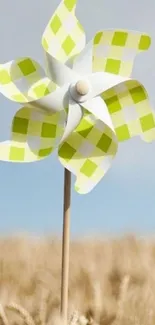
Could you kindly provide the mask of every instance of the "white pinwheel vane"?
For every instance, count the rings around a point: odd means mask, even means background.
[[[85,35],[83,29],[75,15],[76,0],[63,0],[52,17],[43,35],[42,44],[45,51],[46,63],[46,74],[37,62],[29,58],[23,58],[4,64],[0,66],[0,91],[8,98],[25,105],[15,115],[12,124],[11,139],[0,143],[0,159],[5,161],[22,162],[29,162],[39,160],[48,156],[57,146],[59,159],[62,165],[77,177],[75,187],[76,191],[82,194],[90,192],[102,178],[110,167],[117,151],[119,141],[127,140],[138,135],[145,141],[153,141],[155,137],[155,123],[154,114],[150,106],[147,92],[139,82],[130,78],[134,59],[137,53],[148,49],[150,45],[150,37],[145,34],[120,30],[110,30],[98,32],[93,39],[85,47]]]

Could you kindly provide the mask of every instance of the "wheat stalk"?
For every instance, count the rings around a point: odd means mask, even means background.
[[[97,317],[100,317],[100,315],[102,308],[102,296],[100,282],[95,280],[94,282],[93,280],[93,305],[95,313],[95,318],[97,321]]]
[[[6,308],[9,310],[11,310],[15,312],[22,317],[26,325],[35,325],[34,321],[29,312],[21,306],[15,303],[11,303],[8,305],[6,305]]]
[[[130,278],[130,276],[129,275],[125,275],[120,286],[120,292],[118,302],[118,309],[116,317],[116,321],[120,321],[122,318],[123,312],[123,308],[125,300],[126,294],[128,289]]]
[[[9,325],[9,323],[4,310],[3,306],[0,304],[0,318],[2,322],[2,325]]]
[[[80,316],[78,320],[78,324],[81,325],[86,325],[90,322],[89,321],[85,316]]]
[[[47,300],[49,292],[50,291],[42,290],[41,297],[40,306],[40,310],[39,314],[40,322],[41,325],[45,325],[46,323],[47,307]]]
[[[71,313],[68,323],[68,325],[76,325],[78,321],[79,317],[79,315],[77,311],[75,309],[75,311]]]

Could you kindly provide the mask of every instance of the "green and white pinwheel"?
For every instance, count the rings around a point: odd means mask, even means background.
[[[46,28],[42,38],[42,44],[45,52],[46,66],[46,73],[37,62],[30,58],[22,58],[0,65],[0,90],[3,95],[12,100],[24,105],[14,116],[12,124],[10,140],[0,143],[0,160],[15,162],[31,162],[40,160],[51,154],[55,148],[58,148],[58,158],[62,165],[76,176],[75,190],[82,194],[90,192],[102,178],[109,169],[116,154],[119,142],[126,140],[138,135],[145,141],[149,142],[155,140],[155,118],[149,102],[148,95],[142,84],[138,81],[130,78],[136,54],[148,49],[151,41],[148,35],[137,32],[121,30],[107,30],[98,32],[87,45],[83,28],[75,16],[76,0],[64,0],[59,5]]]

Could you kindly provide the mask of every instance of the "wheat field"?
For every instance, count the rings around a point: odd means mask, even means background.
[[[71,242],[70,251],[69,307],[68,316],[68,325],[155,325],[155,241],[152,239],[140,239],[130,235],[119,238],[102,240],[100,239],[83,239]],[[21,236],[2,238],[0,240],[0,324],[5,325],[61,325],[62,321],[59,316],[60,303],[61,255],[61,241],[56,238],[37,238],[23,235]]]

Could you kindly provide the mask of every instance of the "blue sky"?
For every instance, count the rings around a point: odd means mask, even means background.
[[[74,181],[72,177],[72,192],[71,227],[72,235],[113,234],[128,232],[135,232],[139,234],[153,233],[155,228],[155,143],[147,144],[138,139],[133,139],[120,145],[117,156],[113,163],[112,168],[98,186],[89,194],[82,196],[74,192]],[[63,197],[63,169],[57,160],[56,153],[47,159],[37,163],[20,165],[0,162],[0,233],[4,234],[20,232],[30,232],[34,234],[60,234],[62,223]],[[154,0],[116,0],[84,0],[79,0],[77,14],[85,29],[89,40],[94,33],[105,28],[123,28],[148,32],[152,37],[152,45],[149,51],[139,56],[134,67],[133,76],[141,81],[148,90],[152,104],[155,108],[155,37],[154,20],[155,4]],[[59,3],[59,0],[29,0],[25,1],[17,0],[1,0],[0,23],[0,38],[1,42],[0,53],[0,62],[3,63],[15,58],[23,56],[30,56],[43,64],[43,52],[40,41],[44,29],[51,15]],[[6,139],[9,134],[9,129],[13,115],[20,106],[15,103],[11,102],[0,95],[0,140]]]

